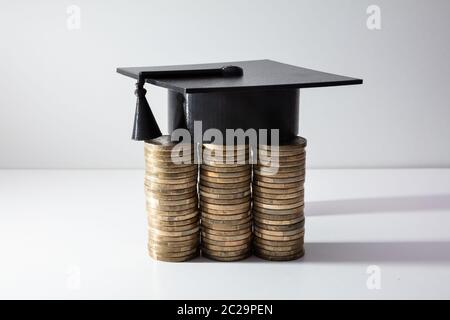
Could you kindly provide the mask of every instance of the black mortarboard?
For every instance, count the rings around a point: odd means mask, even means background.
[[[206,64],[148,67],[117,68],[117,72],[137,80],[136,89],[137,101],[134,126],[132,138],[136,140],[147,140],[161,136],[161,132],[146,100],[144,86],[145,82],[169,89],[168,97],[169,133],[178,128],[185,128],[193,132],[194,121],[202,121],[202,129],[216,128],[223,132],[227,129],[279,129],[280,141],[286,141],[298,135],[299,93],[300,88],[320,87],[361,84],[363,80],[303,68],[268,60],[257,60]]]

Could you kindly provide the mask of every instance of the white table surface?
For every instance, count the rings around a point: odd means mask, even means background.
[[[361,298],[365,299],[420,298],[450,298],[450,170],[425,169],[417,170],[396,170],[308,170],[306,186],[306,254],[303,259],[292,262],[268,262],[253,257],[242,262],[222,263],[200,258],[191,262],[178,264],[152,261],[146,254],[146,217],[144,207],[143,170],[0,170],[0,298],[81,299],[209,299],[214,298],[237,299],[272,299]],[[380,274],[381,289],[368,289],[366,283],[369,276],[366,272],[370,265],[378,266]]]

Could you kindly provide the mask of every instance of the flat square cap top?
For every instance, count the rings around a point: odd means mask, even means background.
[[[118,68],[116,72],[135,79],[139,79],[140,75],[146,72],[161,72],[155,79],[150,76],[145,76],[145,81],[151,84],[170,89],[183,93],[219,92],[220,91],[241,91],[256,90],[321,87],[333,86],[362,84],[362,80],[313,70],[294,66],[270,60],[256,60],[254,61],[244,61],[204,64],[183,65],[150,67],[136,67]],[[240,76],[226,77],[208,76],[197,76],[189,77],[188,74],[182,77],[165,77],[162,72],[168,71],[179,71],[221,68],[226,66],[236,66],[242,68],[243,74]]]

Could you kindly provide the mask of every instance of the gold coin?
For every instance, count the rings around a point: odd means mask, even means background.
[[[257,170],[255,169],[254,173],[253,171],[253,176],[256,178],[261,178],[282,179],[290,179],[301,178],[305,179],[305,169],[304,169],[297,171],[292,171],[284,172],[278,171],[266,172],[268,171],[261,172],[261,170]]]
[[[198,249],[198,246],[187,245],[183,246],[175,247],[166,246],[157,244],[153,242],[149,242],[147,246],[149,250],[150,248],[153,252],[157,252],[161,254],[168,253],[178,253],[190,251],[194,249]]]
[[[205,252],[202,252],[202,256],[208,259],[223,262],[234,262],[243,260],[251,256],[251,251],[248,252],[239,256],[229,257],[220,257],[211,255],[207,255],[209,254]]]
[[[206,189],[204,187],[211,188],[212,189],[216,190],[214,193],[227,193],[227,194],[239,192],[240,191],[232,191],[235,190],[243,190],[245,191],[250,190],[251,179],[248,179],[245,181],[237,183],[233,183],[228,181],[219,183],[215,182],[208,181],[204,179],[200,179],[199,183],[200,184],[198,185],[203,187],[202,189]],[[219,190],[218,192],[217,189],[227,189],[226,191],[224,190]],[[234,186],[235,188],[232,187]]]
[[[243,221],[233,220],[225,222],[223,220],[217,221],[219,220],[212,220],[205,218],[201,218],[201,223],[202,227],[206,227],[207,229],[211,229],[225,231],[229,231],[245,229],[250,227],[251,225],[251,217],[241,220]]]
[[[238,194],[245,192],[250,192],[250,184],[239,187],[233,188],[216,188],[204,186],[203,186],[200,182],[199,187],[200,192],[205,192],[209,194],[225,195],[229,195]]]
[[[248,196],[232,199],[224,199],[210,198],[202,196],[201,197],[201,202],[204,202],[212,204],[221,205],[221,206],[226,205],[233,205],[245,203],[250,203],[251,200],[250,195],[246,195]]]
[[[236,157],[244,155],[248,156],[250,152],[249,153],[249,149],[243,150],[223,149],[225,150],[215,150],[204,148],[202,150],[202,157],[213,157],[211,158],[218,157]]]
[[[200,227],[199,225],[191,229],[182,231],[167,231],[149,226],[148,231],[152,233],[155,236],[159,236],[159,235],[167,237],[182,237],[191,235],[200,231]]]
[[[172,152],[179,153],[187,153],[185,154],[193,153],[197,151],[197,149],[194,144],[183,143],[179,144],[180,143],[176,142],[172,144],[174,146],[167,148],[157,148],[153,145],[144,143],[144,148],[145,152],[147,152],[157,154],[171,154]],[[176,145],[176,148],[173,147]]]
[[[169,158],[173,156],[176,157],[193,157],[196,152],[195,148],[190,147],[192,148],[187,147],[186,149],[180,148],[165,150],[158,150],[154,149],[144,148],[144,154],[149,157],[164,158]]]
[[[144,146],[147,148],[160,150],[163,149],[169,149],[176,145],[181,143],[184,144],[192,145],[193,144],[189,141],[190,142],[184,142],[172,141],[172,137],[169,135],[163,135],[159,137],[154,139],[148,140],[146,140]]]
[[[149,243],[153,246],[155,251],[158,250],[155,248],[160,248],[161,250],[165,250],[162,248],[167,248],[166,251],[175,251],[177,247],[178,248],[183,248],[191,245],[191,249],[200,247],[200,237],[184,240],[179,241],[174,237],[172,238],[176,240],[167,241],[164,239],[154,238],[150,238],[149,236],[148,240],[148,244]],[[170,245],[161,246],[160,244],[162,243],[166,243],[170,242]],[[182,252],[185,250],[181,251]]]
[[[240,229],[224,230],[211,229],[204,225],[201,225],[201,230],[205,232],[205,233],[212,234],[220,236],[234,236],[239,235],[246,234],[252,231],[251,226],[252,228],[251,222],[249,222],[238,227],[242,227]]]
[[[192,169],[199,166],[195,161],[196,160],[193,155],[178,157],[167,156],[165,157],[156,157],[152,155],[145,154],[144,156],[145,164],[146,168],[150,167],[165,168],[183,168],[188,167]]]
[[[145,175],[145,182],[148,184],[165,184],[169,185],[176,184],[188,183],[193,181],[197,182],[197,176],[188,177],[184,178],[175,178],[163,179],[155,177],[149,175]]]
[[[170,241],[174,242],[179,241],[191,241],[198,238],[199,236],[199,232],[185,236],[164,236],[160,235],[151,233],[153,232],[148,232],[148,239],[149,239],[161,242],[166,242]]]
[[[194,219],[199,219],[200,215],[198,211],[196,211],[190,212],[192,213],[181,215],[165,216],[157,214],[155,214],[151,212],[147,212],[148,219],[153,221],[151,222],[155,224],[155,225],[160,224],[166,226],[186,225],[187,224],[193,223],[197,220]]]
[[[248,198],[250,199],[246,202],[235,204],[214,204],[206,202],[201,199],[200,203],[202,209],[205,208],[213,210],[226,211],[228,211],[249,210],[251,205],[250,198]]]
[[[202,144],[202,147],[207,149],[218,150],[247,150],[249,149],[249,145],[247,144],[220,144],[209,143],[205,144]]]
[[[195,205],[194,207],[183,210],[160,210],[159,208],[155,208],[149,207],[146,203],[146,208],[148,215],[154,216],[161,217],[162,220],[166,219],[167,220],[165,217],[180,217],[180,219],[187,219],[187,216],[192,214],[194,213],[198,213],[198,209]]]
[[[201,220],[202,224],[207,225],[214,226],[221,225],[234,226],[246,224],[246,223],[251,222],[252,216],[249,210],[248,212],[246,212],[242,213],[243,218],[241,219],[223,220],[225,219],[211,219],[206,216],[205,217],[205,212],[201,212]],[[217,215],[221,218],[226,215]],[[212,214],[213,216],[217,216],[213,214]]]
[[[191,178],[195,179],[198,175],[198,167],[196,166],[191,169],[191,170],[179,172],[146,172],[145,174],[156,178],[165,179],[170,179],[187,178]]]
[[[250,190],[247,190],[243,192],[238,193],[226,194],[219,194],[206,192],[202,190],[200,190],[200,197],[204,200],[208,202],[212,202],[208,200],[218,200],[222,201],[225,200],[246,199],[250,196]]]
[[[296,245],[292,246],[275,246],[265,245],[258,243],[255,242],[254,245],[255,250],[262,249],[269,252],[285,252],[298,250],[297,251],[303,250],[304,245],[302,244],[304,243],[300,242]]]
[[[202,176],[210,177],[212,178],[229,179],[247,177],[251,177],[251,171],[249,170],[234,172],[222,172],[208,171],[202,168],[200,171]]]
[[[213,245],[209,243],[205,242],[202,243],[202,248],[205,248],[209,250],[217,251],[230,252],[230,251],[235,252],[246,249],[246,250],[250,250],[251,246],[251,241],[249,241],[246,243],[241,245],[233,246],[229,246]]]
[[[256,254],[254,255],[262,259],[272,261],[289,261],[296,260],[303,257],[304,255],[304,251],[305,250],[301,251],[297,254],[289,256],[281,256],[283,257],[271,256],[265,255],[257,252],[253,253]]]
[[[151,166],[161,168],[167,168],[186,167],[188,166],[192,168],[196,167],[197,165],[194,161],[194,157],[174,158],[168,157],[163,159],[159,159],[154,157],[144,156],[144,161],[145,159],[146,166]]]
[[[178,248],[191,247],[191,248],[198,247],[200,242],[200,237],[191,240],[183,241],[160,241],[152,239],[148,239],[148,244],[155,247],[174,248],[174,250]],[[183,251],[185,250],[180,250]]]
[[[256,181],[260,181],[269,183],[282,184],[295,183],[302,182],[305,180],[305,176],[301,176],[290,178],[278,178],[263,176],[258,175],[254,175],[254,180]]]
[[[274,200],[282,201],[285,200],[295,200],[300,199],[298,198],[304,199],[304,190],[297,192],[290,193],[286,194],[272,194],[264,193],[254,190],[253,197],[258,200],[256,201],[263,202],[269,200],[269,201]]]
[[[295,171],[294,168],[297,170],[300,167],[304,167],[305,163],[304,159],[301,161],[296,161],[286,162],[276,161],[276,159],[268,160],[267,160],[263,162],[258,159],[257,164],[255,164],[255,165],[258,170],[262,169],[268,171],[275,172],[273,173],[284,171],[284,172],[289,170],[291,171]]]
[[[200,226],[200,221],[201,220],[192,218],[188,221],[184,223],[181,223],[185,221],[174,221],[176,222],[171,221],[167,222],[168,221],[163,221],[163,222],[155,220],[147,219],[147,226],[150,228],[159,230],[167,232],[173,232],[188,231]]]
[[[170,192],[174,190],[184,189],[185,190],[191,188],[196,187],[197,183],[197,181],[191,181],[187,183],[171,184],[170,185],[166,184],[160,184],[152,182],[150,183],[146,181],[145,184],[146,188],[151,191],[159,192],[163,193],[166,192]]]
[[[194,189],[191,193],[176,194],[172,195],[173,194],[168,194],[168,195],[160,193],[156,193],[151,191],[146,190],[145,193],[147,198],[157,199],[163,201],[175,201],[188,199],[193,198],[198,198],[197,193]]]
[[[264,224],[257,222],[255,224],[255,228],[259,228],[267,230],[280,231],[287,231],[303,229],[304,227],[304,220],[303,220],[300,222],[295,224],[289,225],[272,225]]]
[[[279,150],[288,150],[304,148],[307,146],[307,140],[302,137],[298,136],[293,139],[289,141],[278,146]],[[259,144],[258,147],[260,149],[271,149],[272,147],[271,145],[263,144]]]
[[[303,204],[304,202],[304,198],[303,194],[295,198],[287,199],[264,198],[260,197],[255,194],[254,195],[253,199],[259,203],[269,204],[274,205],[278,205],[289,204],[298,203]]]
[[[200,251],[199,249],[201,249],[199,247],[191,248],[188,250],[181,251],[169,250],[160,249],[159,247],[155,248],[156,247],[148,247],[147,250],[148,251],[150,256],[152,257],[150,253],[159,257],[164,258],[179,258],[187,256],[190,256],[193,252]]]
[[[291,183],[272,183],[255,180],[254,182],[253,180],[253,184],[258,186],[263,187],[274,189],[283,189],[298,188],[303,186],[303,181]]]
[[[173,189],[155,190],[151,189],[146,185],[144,183],[145,192],[149,194],[152,194],[153,196],[158,198],[162,196],[168,197],[173,196],[178,196],[187,194],[192,193],[197,191],[197,185],[192,186],[184,189]]]
[[[150,209],[154,209],[160,211],[183,211],[191,209],[195,209],[198,208],[197,201],[195,201],[185,205],[161,205],[147,202],[147,208]]]
[[[250,241],[251,239],[252,234],[253,233],[249,232],[246,234],[227,236],[217,235],[208,233],[205,231],[201,231],[202,239],[208,238],[206,239],[208,239],[216,241],[226,241],[224,242],[235,241],[246,240]]]
[[[264,149],[259,149],[258,152],[258,158],[261,154],[262,157],[279,156],[294,156],[305,155],[305,149],[301,149],[285,150],[281,150],[273,148],[272,148],[268,150]]]
[[[223,223],[226,223],[228,221],[232,221],[241,220],[251,216],[250,210],[246,212],[241,214],[231,215],[218,215],[210,214],[203,212],[201,214],[202,219],[207,219],[212,220],[223,221]]]
[[[215,154],[228,154],[245,153],[249,153],[250,149],[247,145],[247,147],[241,146],[242,147],[230,146],[226,146],[222,148],[213,148],[203,147],[202,150],[205,153],[214,155]]]
[[[303,212],[304,206],[301,206],[289,209],[273,209],[263,208],[259,206],[253,206],[253,211],[257,214],[262,214],[274,216],[284,216],[294,214],[303,214]]]
[[[204,164],[203,163],[200,167],[202,171],[221,173],[231,173],[250,172],[251,170],[251,165],[237,165],[239,166],[234,165],[229,167],[219,167],[211,166]]]
[[[174,232],[191,230],[192,229],[197,227],[200,226],[199,221],[199,220],[194,222],[190,224],[177,225],[173,225],[169,226],[156,223],[157,224],[152,223],[155,222],[152,220],[148,222],[148,227],[161,230],[163,231],[170,232],[174,231]]]
[[[194,162],[194,160],[190,158],[181,158],[170,159],[172,158],[164,159],[167,161],[160,160],[153,157],[148,156],[144,156],[145,163],[145,167],[146,171],[155,171],[155,173],[159,173],[159,171],[163,171],[163,173],[170,173],[172,172],[168,170],[173,170],[172,173],[179,173],[184,171],[191,171],[198,167],[198,163]]]
[[[166,258],[184,257],[192,254],[199,250],[199,248],[197,247],[190,248],[189,250],[185,251],[169,251],[163,252],[157,251],[154,247],[150,246],[147,247],[147,248],[150,253],[151,251],[154,255],[168,257]]]
[[[247,248],[241,249],[233,251],[213,250],[212,250],[208,248],[202,247],[201,251],[209,256],[218,257],[228,257],[228,258],[240,256],[245,254],[251,251],[251,247],[250,246]]]
[[[200,226],[200,221],[197,216],[196,218],[191,219],[178,221],[162,221],[154,219],[147,219],[147,225],[152,228],[163,230],[167,231],[172,230],[176,231],[189,230],[196,226]]]
[[[281,247],[294,246],[292,247],[299,246],[303,246],[304,244],[304,238],[294,239],[296,240],[285,241],[281,241],[267,240],[254,236],[253,238],[253,242],[257,245],[262,246]]]
[[[290,194],[298,192],[304,191],[304,185],[299,185],[293,188],[279,189],[278,189],[263,187],[253,184],[252,187],[253,188],[253,192],[258,194],[262,196],[262,197],[269,198],[273,195],[277,195]]]
[[[259,232],[259,233],[271,236],[288,237],[297,235],[301,233],[304,234],[305,230],[304,228],[300,228],[295,230],[284,231],[280,231],[270,230],[262,228],[259,226],[255,225],[255,231]]]
[[[271,175],[278,174],[284,174],[297,173],[305,170],[305,163],[299,163],[299,164],[295,166],[291,166],[283,167],[277,166],[275,163],[271,166],[266,166],[255,164],[254,166],[254,170],[258,173]]]
[[[249,164],[250,159],[248,155],[239,155],[241,156],[231,157],[219,157],[221,156],[215,157],[209,157],[205,156],[203,157],[201,162],[207,164],[230,164],[232,165],[237,164],[246,165],[244,164]]]
[[[145,171],[149,172],[156,171],[160,171],[169,172],[173,170],[175,172],[194,170],[193,168],[197,165],[192,163],[194,162],[184,163],[162,162],[158,162],[153,159],[151,160],[146,159]],[[177,171],[175,170],[180,169]]]
[[[223,247],[232,247],[242,245],[248,245],[251,241],[251,237],[250,235],[249,239],[245,239],[233,241],[222,241],[212,240],[208,238],[204,237],[202,238],[202,242],[207,244],[209,245],[213,245]]]
[[[151,208],[159,208],[157,207],[161,205],[164,206],[173,206],[188,205],[192,203],[197,203],[197,197],[193,196],[189,198],[178,200],[169,200],[161,199],[147,195],[146,198],[147,203],[149,203]]]
[[[248,210],[242,211],[238,213],[234,213],[234,211],[230,214],[224,214],[220,212],[219,213],[213,212],[214,213],[209,212],[201,211],[201,218],[211,223],[231,223],[238,224],[238,221],[242,220],[247,219],[253,215],[251,215],[251,211],[249,208]],[[235,223],[233,222],[235,221],[237,222]]]
[[[291,250],[279,251],[266,250],[266,249],[259,247],[255,247],[254,249],[255,253],[256,251],[266,256],[276,256],[274,257],[290,256],[296,254],[297,254],[305,249],[302,247],[298,247]]]
[[[228,168],[234,166],[238,166],[249,165],[249,160],[247,159],[228,159],[228,162],[224,159],[220,160],[221,159],[214,159],[203,158],[201,162],[201,165],[205,165],[219,167]]]
[[[203,243],[201,247],[203,251],[204,250],[218,252],[220,252],[224,254],[224,255],[229,254],[229,256],[235,256],[235,255],[240,253],[245,250],[246,251],[250,251],[251,249],[251,242],[248,243],[244,245],[234,246],[230,247],[220,246],[211,245],[206,243]]]
[[[197,252],[189,256],[183,257],[173,258],[169,258],[162,256],[154,255],[150,252],[149,251],[149,256],[155,260],[166,262],[185,262],[193,259],[199,256],[199,252]]]
[[[241,182],[233,184],[234,183],[215,183],[207,181],[206,181],[203,179],[200,180],[200,185],[203,186],[215,189],[235,189],[235,190],[243,187],[247,187],[250,188],[250,181]]]
[[[163,252],[165,253],[158,252],[154,250],[150,247],[148,250],[149,254],[154,258],[158,260],[167,259],[177,259],[186,258],[198,253],[199,249],[198,248],[194,248],[188,251],[182,252]]]
[[[262,165],[263,166],[267,166],[276,163],[280,164],[280,166],[292,166],[304,164],[306,159],[306,155],[304,154],[289,156],[282,156],[276,153],[272,154],[269,154],[265,156],[261,155],[257,158],[257,163]],[[292,164],[293,161],[296,164]]]
[[[303,247],[294,249],[289,251],[273,251],[262,249],[264,248],[255,247],[254,250],[255,255],[262,258],[269,260],[273,260],[277,259],[282,260],[293,260],[292,258],[296,257],[300,257],[304,255],[304,249]]]
[[[257,177],[264,177],[276,179],[286,179],[286,178],[290,179],[294,178],[303,177],[305,176],[305,170],[304,168],[296,171],[290,171],[284,172],[280,171],[276,168],[273,168],[273,170],[269,169],[264,170],[256,169],[254,171],[254,176]]]
[[[288,225],[295,224],[301,222],[304,218],[305,217],[294,218],[296,219],[284,220],[272,220],[261,218],[260,218],[255,215],[254,218],[255,222],[257,222],[260,224],[278,225],[279,226],[284,225]]]
[[[185,220],[173,221],[167,221],[154,219],[150,217],[148,217],[147,221],[148,225],[153,227],[154,228],[158,228],[163,230],[166,228],[172,228],[188,226],[195,224],[198,224],[200,220],[198,216]]]
[[[250,157],[248,152],[246,153],[237,153],[228,155],[224,153],[223,154],[219,153],[215,154],[209,154],[205,151],[202,156],[202,160],[205,162],[212,162],[229,163],[233,164],[242,162],[240,163],[244,164],[249,162]]]
[[[260,148],[258,150],[258,155],[262,155],[264,157],[269,157],[273,155],[276,156],[292,157],[305,155],[306,153],[306,149],[304,148],[298,148],[287,150],[288,149],[272,148],[268,149]]]
[[[151,256],[153,255],[149,253],[149,256],[154,260],[165,262],[176,263],[187,262],[196,258],[200,256],[200,253],[198,252],[188,257],[173,258],[169,258],[156,256]]]
[[[281,241],[288,240],[293,240],[298,239],[304,236],[304,232],[302,233],[297,234],[289,236],[275,236],[266,234],[255,230],[254,232],[255,236],[268,240],[276,240]]]
[[[275,221],[283,221],[292,220],[300,218],[304,218],[304,216],[303,212],[299,212],[288,214],[281,215],[273,214],[266,214],[258,212],[254,210],[253,211],[253,216],[258,219],[263,219]]]
[[[157,167],[150,164],[152,163],[147,162],[145,168],[146,175],[147,174],[157,174],[161,175],[172,174],[179,174],[191,172],[197,172],[199,166],[195,165],[190,165],[174,167]]]
[[[144,159],[145,159],[151,163],[162,163],[162,165],[166,165],[166,163],[181,164],[194,164],[194,155],[193,153],[187,154],[170,153],[164,154],[160,154],[150,153],[146,150],[144,153]]]
[[[254,175],[254,180],[257,181],[268,182],[266,183],[283,184],[296,183],[300,182],[303,183],[305,179],[305,175],[299,175],[291,177],[277,177],[276,175],[270,176],[255,174]]]
[[[219,197],[213,198],[204,195],[204,194],[200,196],[200,203],[204,203],[205,202],[208,204],[220,206],[221,210],[227,209],[228,204],[229,205],[242,205],[246,203],[251,203],[252,197],[251,199],[250,191],[248,191],[244,193],[231,194],[227,195],[228,194],[218,194],[221,196],[230,196],[226,198]],[[242,195],[244,194],[248,194],[244,196],[242,196]]]
[[[183,255],[181,254],[187,255],[191,253],[194,249],[198,250],[200,246],[196,246],[194,247],[190,246],[180,247],[164,247],[152,245],[148,244],[147,249],[160,255],[169,255],[178,254]]]
[[[250,184],[251,178],[251,176],[249,175],[237,178],[238,177],[232,178],[222,178],[210,177],[200,174],[200,179],[201,183],[206,182],[216,183],[221,184],[229,184],[242,183],[246,182],[246,183]]]
[[[259,210],[259,208],[267,209],[280,210],[286,210],[295,209],[301,207],[303,207],[303,202],[297,201],[293,203],[289,204],[271,204],[263,203],[259,202],[254,199],[253,203],[253,207],[257,207],[258,209],[256,210]]]
[[[301,221],[305,218],[304,217],[303,213],[298,214],[284,215],[280,216],[274,215],[260,214],[256,212],[253,212],[253,218],[255,219],[255,223],[261,224],[276,225],[286,225],[298,223],[303,222]]]
[[[154,203],[158,205],[185,205],[191,203],[197,202],[198,201],[198,197],[196,193],[188,194],[187,195],[187,196],[182,195],[176,196],[168,196],[170,197],[159,196],[152,193],[146,193],[146,201],[149,203]],[[177,199],[177,198],[181,198],[182,199]],[[148,206],[151,207],[153,206]]]
[[[250,210],[250,204],[247,208],[235,210],[228,209],[225,205],[223,210],[213,209],[206,207],[201,205],[200,211],[203,213],[205,213],[211,215],[216,215],[223,216],[236,215],[246,213]]]

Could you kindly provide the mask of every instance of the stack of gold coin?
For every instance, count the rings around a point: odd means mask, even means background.
[[[146,141],[145,146],[145,155],[146,171],[145,180],[146,202],[148,217],[148,251],[150,256],[157,260],[176,262],[186,261],[199,255],[200,228],[199,223],[198,198],[197,192],[198,166],[194,162],[194,146],[190,144],[177,144],[172,142],[170,136],[163,136],[154,140]]]
[[[304,216],[303,212],[304,204],[305,153],[306,142],[304,138],[298,137],[286,144],[278,146],[258,145],[258,163],[254,166],[253,179],[253,205],[254,227],[254,253],[262,259],[281,261],[298,259],[304,255]]]
[[[249,162],[249,149],[247,145],[226,146],[209,144],[203,144],[203,150],[202,163],[200,167],[200,181],[199,185],[202,233],[202,255],[211,259],[222,261],[236,261],[248,257],[251,253],[252,226],[251,209],[251,166]]]

